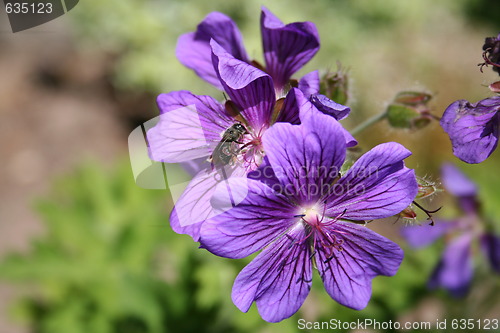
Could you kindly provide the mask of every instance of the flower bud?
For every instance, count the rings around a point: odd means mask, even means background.
[[[436,185],[435,183],[420,177],[417,177],[418,189],[416,199],[420,199],[429,197],[435,194],[436,193],[441,191]]]
[[[397,94],[393,102],[396,103],[411,106],[425,105],[432,97],[431,95],[426,93],[420,92],[406,91],[402,91]]]
[[[397,94],[393,101],[387,108],[387,118],[391,126],[395,128],[418,129],[422,128],[428,125],[433,118],[427,105],[428,101],[433,97],[431,95],[423,92],[404,91]]]
[[[414,210],[412,205],[410,205],[402,211],[397,215],[398,219],[403,219],[403,221],[407,224],[413,224],[417,222],[417,214]]]
[[[327,72],[322,78],[320,82],[320,93],[326,96],[330,99],[339,104],[346,105],[349,99],[349,92],[347,71],[345,71],[339,64],[337,72]]]
[[[492,92],[496,93],[500,93],[500,81],[496,81],[498,82],[495,82],[489,85],[489,88]]]

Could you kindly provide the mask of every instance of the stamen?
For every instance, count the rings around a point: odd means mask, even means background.
[[[428,217],[428,218],[426,219],[431,221],[429,224],[429,225],[434,226],[435,222],[434,222],[432,214],[433,214],[439,211],[442,207],[437,208],[439,209],[433,210],[428,210],[423,207],[415,201],[413,201],[413,204],[423,211]]]
[[[318,222],[322,223],[325,216],[326,210],[326,206],[327,200],[324,200],[323,205],[323,210],[321,220]]]
[[[345,215],[347,211],[347,209],[343,209],[345,210],[337,216],[333,218],[333,219],[328,222],[327,222],[323,225],[328,226],[333,225],[335,223]]]

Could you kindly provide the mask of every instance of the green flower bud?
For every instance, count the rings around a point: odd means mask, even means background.
[[[347,71],[343,69],[339,64],[337,72],[327,72],[322,78],[320,82],[320,93],[339,104],[346,105],[349,99],[349,92]]]
[[[428,108],[427,103],[432,97],[431,95],[423,92],[404,91],[397,94],[392,103],[387,107],[386,114],[388,120],[391,126],[395,128],[416,129],[420,129],[428,125],[434,117],[433,117]]]
[[[394,102],[397,103],[405,105],[412,106],[424,105],[433,97],[429,94],[420,92],[407,91],[403,91],[398,93],[394,99]]]
[[[437,186],[435,183],[420,177],[417,177],[418,189],[416,199],[420,199],[429,197],[435,194],[436,193],[441,191]]]

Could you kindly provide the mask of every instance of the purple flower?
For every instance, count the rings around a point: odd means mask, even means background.
[[[178,91],[159,95],[157,101],[160,112],[160,122],[147,133],[151,160],[169,163],[179,163],[208,158],[221,140],[221,135],[236,122],[223,105],[210,96],[197,96],[188,91]],[[240,116],[244,119],[247,132],[241,139],[245,148],[238,156],[238,161],[224,168],[227,178],[236,175],[242,176],[259,166],[263,152],[261,141],[262,134],[271,124],[275,101],[275,94],[271,77],[262,71],[232,56],[213,40],[213,65],[222,85],[231,99],[240,110]],[[200,223],[214,214],[210,200],[216,185],[221,181],[221,171],[211,167],[205,162],[205,168],[201,168],[177,200],[170,218],[171,225],[176,232],[189,234],[198,241]]]
[[[216,185],[228,177],[243,176],[259,167],[265,154],[262,144],[262,136],[275,121],[298,121],[298,103],[304,99],[301,92],[294,88],[293,98],[281,108],[277,107],[273,80],[269,75],[257,68],[237,59],[215,41],[211,40],[213,66],[222,86],[231,100],[240,111],[240,116],[247,131],[240,140],[239,151],[235,154],[233,162],[223,167],[223,172],[205,163],[203,168],[198,168],[197,173],[183,192],[178,196],[169,221],[176,232],[190,234],[196,242],[199,238],[199,231],[201,223],[215,214],[211,199]],[[195,96],[187,90],[158,95],[157,103],[161,113],[159,123],[147,133],[151,160],[169,163],[185,163],[195,160],[199,161],[211,156],[225,131],[237,122],[227,111],[223,105],[210,96]],[[356,144],[354,138],[342,128],[342,133],[350,146]]]
[[[444,220],[436,221],[435,226],[414,226],[402,228],[402,233],[410,245],[417,248],[431,244],[439,238],[443,236],[451,237],[442,255],[429,280],[429,288],[435,288],[442,287],[446,289],[453,295],[459,297],[465,295],[469,289],[473,275],[473,260],[472,245],[473,241],[479,241],[481,249],[494,270],[500,273],[500,238],[486,230],[480,219],[480,213],[477,198],[477,186],[454,166],[450,164],[445,164],[442,169],[443,184],[448,191],[458,199],[458,203],[464,212],[464,216],[448,221]]]
[[[240,311],[247,312],[254,300],[263,319],[270,322],[278,322],[293,315],[301,306],[310,291],[313,266],[317,268],[329,295],[340,304],[358,310],[366,307],[371,295],[371,279],[378,275],[392,276],[396,273],[404,255],[398,245],[365,227],[365,221],[388,217],[398,213],[409,205],[417,193],[417,184],[413,170],[407,169],[402,161],[412,153],[397,143],[388,143],[377,146],[363,156],[341,177],[339,171],[345,160],[347,147],[341,125],[332,117],[320,113],[311,103],[304,99],[300,105],[300,126],[280,122],[267,130],[262,139],[266,155],[265,162],[247,178],[229,178],[233,195],[240,198],[238,205],[204,222],[201,232],[201,245],[214,254],[230,258],[243,258],[257,251],[263,251],[236,277],[231,298]],[[218,188],[213,200],[219,207],[230,206],[226,194]]]
[[[500,110],[500,96],[483,99],[474,105],[465,100],[459,100],[453,103],[446,109],[440,122],[441,126],[449,136],[452,143],[453,151],[454,155],[463,161],[469,163],[480,163],[490,156],[496,148],[498,143],[500,119],[498,113]]]
[[[318,33],[314,24],[310,22],[296,22],[285,25],[264,6],[261,13],[261,29],[264,53],[265,69],[257,63],[250,61],[242,41],[241,33],[233,20],[222,13],[212,12],[199,24],[196,31],[182,35],[178,41],[176,52],[178,58],[182,64],[192,69],[203,79],[220,89],[223,87],[212,64],[210,41],[214,40],[234,58],[253,65],[264,70],[273,78],[273,82],[277,91],[281,92],[290,80],[291,76],[309,61],[317,52],[320,46]]]

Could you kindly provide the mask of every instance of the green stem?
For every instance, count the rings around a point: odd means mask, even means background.
[[[352,136],[355,136],[362,132],[366,129],[378,122],[386,118],[387,114],[388,113],[384,112],[370,118],[361,124],[356,127],[351,131],[350,132]]]

